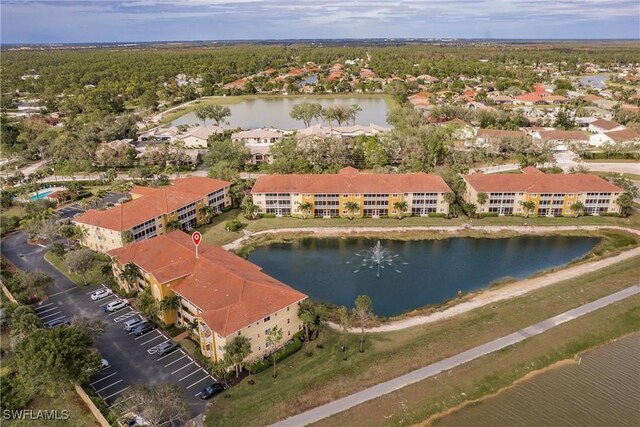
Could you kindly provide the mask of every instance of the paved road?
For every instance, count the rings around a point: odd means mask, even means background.
[[[413,383],[429,378],[439,373],[469,362],[487,354],[500,350],[546,331],[559,325],[634,295],[640,294],[640,285],[636,285],[540,322],[511,334],[497,339],[409,373],[321,406],[274,424],[273,427],[283,427],[307,425],[352,408],[357,405],[390,393]]]
[[[185,395],[190,405],[192,416],[204,413],[206,408],[206,402],[200,399],[198,393],[207,385],[215,381],[200,365],[181,349],[163,357],[155,354],[154,347],[169,338],[160,331],[155,330],[140,337],[135,337],[124,330],[122,321],[140,314],[128,306],[114,313],[105,313],[103,307],[117,298],[113,296],[97,301],[92,301],[89,294],[105,286],[97,285],[86,288],[80,288],[42,258],[49,248],[27,244],[25,233],[11,233],[2,242],[2,253],[17,267],[25,271],[42,270],[50,274],[54,279],[54,283],[47,289],[48,299],[34,307],[42,323],[65,317],[71,320],[80,316],[102,319],[106,324],[105,333],[97,340],[96,345],[104,358],[108,360],[111,366],[99,372],[91,378],[90,385],[109,405],[113,404],[120,394],[134,384],[153,384],[168,382],[180,385],[185,391]]]

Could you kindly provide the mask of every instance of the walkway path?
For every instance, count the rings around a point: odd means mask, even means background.
[[[640,284],[631,287],[586,304],[535,324],[511,334],[497,339],[396,378],[379,384],[348,396],[286,419],[273,425],[278,427],[307,425],[352,408],[357,405],[390,393],[408,385],[424,380],[437,374],[477,359],[484,355],[500,350],[537,335],[557,326],[634,295],[640,294]]]
[[[632,258],[640,255],[640,246],[614,256],[580,264],[541,276],[518,281],[494,290],[488,290],[480,293],[468,301],[460,303],[452,307],[427,315],[412,317],[395,321],[377,327],[367,328],[367,332],[384,332],[400,330],[414,326],[427,324],[449,318],[498,301],[514,298],[538,289],[580,276]],[[253,237],[268,234],[308,232],[314,236],[328,236],[353,235],[361,233],[408,232],[423,231],[456,233],[463,231],[483,231],[487,232],[514,231],[520,234],[541,234],[558,231],[594,231],[602,229],[610,229],[623,231],[640,235],[640,230],[614,226],[492,226],[469,227],[464,225],[449,227],[347,227],[343,228],[335,227],[302,229],[298,228],[288,228],[267,230],[250,234],[223,247],[228,250],[238,249]],[[329,326],[335,329],[340,329],[338,325],[329,322]],[[351,328],[349,332],[360,332],[359,328]]]

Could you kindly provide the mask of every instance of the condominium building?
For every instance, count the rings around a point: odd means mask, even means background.
[[[448,213],[448,204],[443,196],[451,190],[440,176],[423,173],[405,174],[382,174],[360,173],[356,168],[346,167],[337,174],[313,174],[267,175],[259,177],[251,191],[254,204],[260,208],[260,212],[280,216],[302,216],[306,215],[323,218],[356,216],[369,217],[395,216],[401,214],[398,210],[398,203],[406,202],[405,214],[423,216]],[[302,206],[311,208],[301,210]]]
[[[224,346],[236,336],[246,336],[251,343],[252,353],[248,359],[255,359],[271,353],[274,349],[266,339],[272,328],[277,327],[283,331],[282,345],[303,328],[298,315],[299,305],[307,296],[262,272],[260,267],[234,254],[201,242],[197,253],[189,235],[181,231],[174,231],[163,235],[108,251],[113,260],[114,274],[122,288],[129,292],[148,288],[154,299],[159,302],[168,297],[179,296],[178,308],[160,310],[159,316],[164,323],[182,326],[196,325],[202,353],[215,361],[224,359]],[[124,266],[132,262],[137,267],[138,279],[127,281],[121,278]]]
[[[523,169],[521,174],[473,174],[462,177],[468,186],[464,197],[467,202],[476,204],[478,213],[495,213],[502,215],[570,216],[575,214],[571,207],[574,203],[581,202],[584,206],[584,213],[588,215],[596,215],[604,213],[619,213],[619,207],[616,202],[624,190],[595,175],[589,174],[546,174],[532,167],[528,167]],[[478,193],[485,193],[488,197],[482,205],[478,201]],[[527,202],[532,202],[536,206],[529,211],[522,205]]]
[[[90,209],[73,221],[84,230],[81,243],[91,249],[103,252],[120,247],[129,242],[142,240],[166,233],[168,223],[178,221],[182,229],[190,229],[205,222],[208,216],[220,211],[231,203],[229,193],[230,182],[202,177],[188,177],[174,180],[168,187],[155,188],[136,186],[131,191],[132,200],[106,210]],[[212,209],[202,209],[208,205]]]

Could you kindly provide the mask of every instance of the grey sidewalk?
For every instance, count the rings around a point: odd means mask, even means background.
[[[531,337],[542,333],[554,327],[592,312],[629,297],[640,293],[640,285],[636,285],[581,306],[540,322],[511,334],[497,339],[409,373],[313,409],[276,423],[272,427],[298,426],[307,425],[349,409],[357,405],[379,397],[416,382],[421,381],[442,372],[471,361],[485,355],[502,349]]]

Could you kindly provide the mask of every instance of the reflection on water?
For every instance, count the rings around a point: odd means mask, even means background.
[[[432,304],[438,304],[455,297],[459,291],[469,291],[485,288],[491,283],[505,277],[524,278],[543,270],[561,266],[588,253],[598,242],[598,238],[558,236],[520,236],[507,239],[450,238],[440,240],[404,241],[381,240],[382,247],[398,256],[403,262],[399,272],[382,268],[377,278],[377,268],[365,268],[356,273],[353,261],[359,251],[370,250],[377,240],[358,238],[299,239],[291,243],[274,244],[258,248],[249,257],[250,261],[263,267],[266,273],[309,295],[314,300],[352,307],[356,297],[365,293],[372,298],[375,314],[382,316],[394,316],[410,310]]]
[[[502,427],[577,426],[581,427],[640,426],[640,334],[634,334],[611,344],[594,350],[583,355],[579,364],[563,366],[543,373],[495,396],[463,409],[432,424],[441,427]]]
[[[229,124],[223,127],[232,129],[238,127],[245,129],[250,129],[266,127],[271,127],[281,129],[299,129],[305,127],[302,121],[292,119],[289,115],[293,106],[305,102],[319,103],[324,107],[358,104],[362,110],[357,117],[356,124],[365,125],[375,124],[381,126],[389,126],[386,121],[387,107],[385,100],[381,97],[349,97],[321,98],[310,96],[297,96],[293,97],[282,97],[247,99],[235,104],[228,105],[232,114],[227,120]],[[178,118],[171,123],[172,127],[184,124],[193,125],[202,125],[202,121],[196,118],[194,111]],[[310,124],[315,125],[319,121],[315,120]],[[207,125],[212,124],[211,120],[207,120]]]

